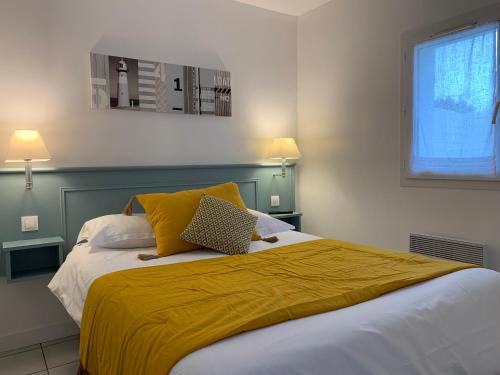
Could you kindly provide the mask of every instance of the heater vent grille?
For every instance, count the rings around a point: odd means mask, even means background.
[[[473,242],[452,238],[438,236],[410,233],[410,252],[456,261],[474,264],[481,266],[485,266],[486,261],[485,259],[486,247],[484,243]]]

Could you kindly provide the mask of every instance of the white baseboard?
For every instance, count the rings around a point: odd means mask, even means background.
[[[79,334],[79,327],[72,321],[67,321],[50,325],[30,330],[22,331],[0,337],[0,352],[2,352],[20,348],[43,342],[62,338],[73,335]]]

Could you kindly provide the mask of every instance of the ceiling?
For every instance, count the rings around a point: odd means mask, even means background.
[[[266,9],[290,15],[295,16],[299,16],[304,14],[330,1],[331,0],[233,0],[243,3]]]

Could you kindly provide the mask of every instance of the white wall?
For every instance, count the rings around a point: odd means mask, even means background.
[[[298,42],[299,140],[304,155],[299,168],[299,204],[304,213],[304,230],[326,236],[392,248],[407,249],[409,232],[440,233],[486,242],[490,246],[491,266],[500,271],[500,191],[400,188],[399,148],[400,144],[400,40],[403,32],[445,19],[496,1],[480,0],[335,0],[299,18]]]
[[[77,326],[66,312],[64,308],[50,292],[47,287],[50,277],[7,284],[3,276],[0,280],[0,352],[30,345],[49,340],[76,334],[80,331]]]
[[[0,6],[0,83],[0,167],[6,167],[3,161],[11,132],[17,128],[39,128],[54,159],[45,166],[158,165],[204,163],[244,163],[264,161],[270,139],[277,136],[296,136],[296,40],[297,18],[225,0],[3,0]],[[233,117],[229,118],[115,111],[90,110],[90,78],[89,51],[232,71]]]
[[[7,166],[3,161],[11,132],[18,128],[38,128],[54,158],[47,166],[160,165],[203,163],[247,163],[265,161],[266,151],[271,138],[279,136],[296,136],[297,48],[297,18],[226,0],[2,0],[0,6],[0,168]],[[226,70],[232,72],[233,96],[233,118],[223,118],[117,111],[96,111],[90,109],[90,51]],[[77,332],[76,328],[62,307],[46,288],[48,278],[7,285],[4,278],[0,278],[0,351]]]

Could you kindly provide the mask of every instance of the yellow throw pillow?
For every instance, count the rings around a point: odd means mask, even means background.
[[[238,188],[237,184],[231,182],[202,189],[188,190],[172,193],[142,194],[135,196],[144,209],[153,227],[155,234],[157,246],[157,252],[159,256],[167,256],[177,253],[189,251],[200,248],[201,246],[181,240],[180,236],[189,224],[199,206],[200,200],[203,194],[207,194],[222,199],[226,200],[242,208],[246,208]],[[260,236],[255,229],[251,240],[261,240]]]

